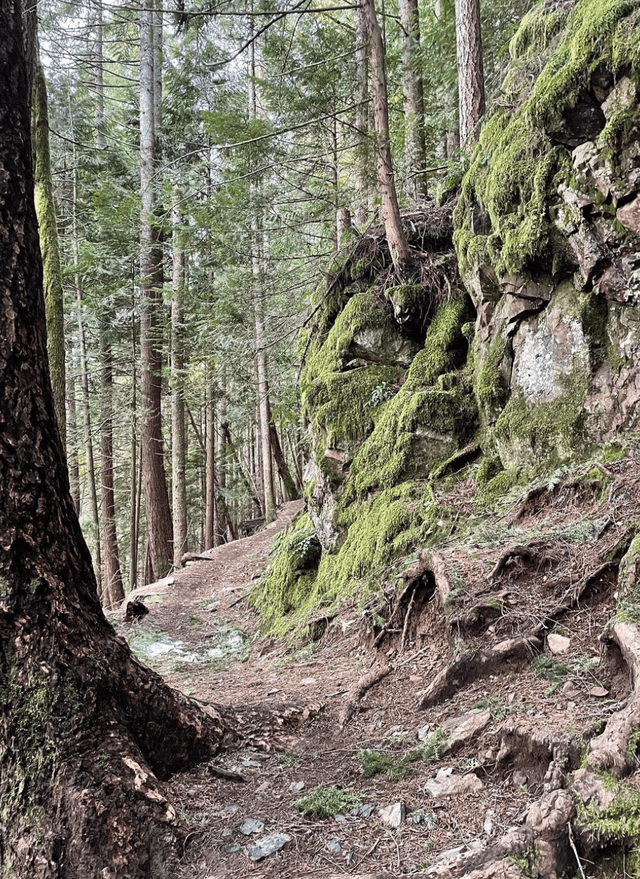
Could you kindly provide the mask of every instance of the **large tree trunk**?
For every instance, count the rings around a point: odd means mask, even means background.
[[[162,335],[159,312],[162,294],[162,252],[159,227],[155,219],[157,181],[155,177],[157,141],[156,125],[158,108],[158,66],[153,7],[146,7],[140,13],[140,154],[142,205],[140,247],[142,401],[144,409],[142,459],[147,531],[147,559],[145,575],[148,581],[164,576],[170,569],[173,561],[173,537],[170,505],[164,466],[161,402],[162,390]]]
[[[72,503],[60,436],[57,428],[47,361],[41,260],[33,198],[26,67],[23,54],[21,6],[1,0],[0,7],[0,162],[4,174],[0,202],[0,539],[0,749],[2,765],[0,792],[0,864],[2,875],[46,879],[131,876],[161,879],[175,875],[173,852],[179,830],[175,811],[165,800],[159,778],[217,750],[226,728],[218,710],[203,708],[167,687],[157,675],[137,662],[102,615],[91,562]]]
[[[377,158],[378,180],[385,231],[390,252],[396,270],[401,276],[410,260],[410,249],[401,222],[394,177],[389,130],[387,89],[382,35],[377,19],[373,0],[363,0],[363,6],[366,12],[371,38],[371,57],[373,84],[374,118],[377,139]]]
[[[415,201],[427,194],[426,159],[423,81],[420,68],[420,32],[418,0],[400,0],[399,6],[400,20],[402,28],[402,79],[404,99],[405,129],[405,154],[408,173],[406,190]]]
[[[457,61],[458,71],[460,143],[463,148],[472,140],[478,137],[478,124],[485,112],[485,96],[480,13],[480,0],[455,0]]]

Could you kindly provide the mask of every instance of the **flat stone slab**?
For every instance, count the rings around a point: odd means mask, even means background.
[[[254,833],[261,833],[264,829],[265,825],[262,821],[255,819],[247,818],[239,828],[241,833],[248,836]]]
[[[438,797],[451,796],[478,792],[483,789],[484,785],[480,779],[472,773],[461,776],[453,775],[453,768],[446,768],[438,771],[435,778],[429,780],[425,786],[425,791],[435,798]]]
[[[399,828],[405,819],[406,809],[404,802],[398,802],[396,803],[379,809],[378,815],[382,823],[388,827],[395,828]]]
[[[489,709],[474,709],[463,715],[454,717],[449,719],[442,724],[443,730],[447,733],[449,738],[448,749],[452,750],[470,741],[480,734],[488,725],[491,720],[491,713]]]
[[[254,861],[259,861],[283,848],[287,843],[291,841],[291,836],[284,833],[278,833],[263,838],[254,845],[247,847],[247,853],[250,859]]]

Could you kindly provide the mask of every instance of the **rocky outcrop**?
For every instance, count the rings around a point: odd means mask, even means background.
[[[477,310],[474,383],[485,430],[485,450],[493,444],[500,466],[517,476],[555,467],[638,422],[640,281],[640,116],[636,54],[639,15],[636,5],[586,0],[566,8],[550,3],[539,4],[527,17],[511,45],[512,67],[504,86],[504,99],[483,131],[456,216],[456,242],[465,281]]]

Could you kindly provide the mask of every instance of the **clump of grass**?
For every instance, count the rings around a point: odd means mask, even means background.
[[[548,680],[550,685],[545,691],[545,695],[549,696],[554,694],[558,689],[561,679],[568,676],[593,676],[594,669],[599,665],[598,657],[581,656],[574,659],[568,664],[561,663],[555,658],[544,655],[538,655],[531,660],[530,667],[535,674]]]
[[[395,781],[408,777],[413,773],[415,764],[419,762],[434,762],[440,759],[447,752],[449,745],[449,735],[441,728],[436,728],[420,746],[412,749],[403,755],[395,756],[381,751],[371,750],[360,750],[357,756],[364,777],[369,778],[377,774],[384,775],[388,780]]]
[[[353,791],[340,788],[336,786],[318,786],[294,802],[294,806],[304,815],[308,817],[328,818],[358,807],[361,803],[360,799]]]
[[[284,768],[291,768],[297,765],[299,758],[298,754],[292,751],[286,751],[279,755],[278,760],[279,765]]]
[[[363,776],[369,778],[379,774],[391,781],[397,781],[413,774],[413,762],[410,758],[411,753],[397,757],[381,751],[361,750],[357,755]]]

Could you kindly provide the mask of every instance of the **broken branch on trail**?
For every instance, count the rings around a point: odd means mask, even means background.
[[[358,703],[366,693],[371,688],[390,673],[393,668],[389,665],[385,665],[371,670],[357,681],[348,692],[345,703],[341,711],[338,719],[340,727],[344,728],[355,711]]]

